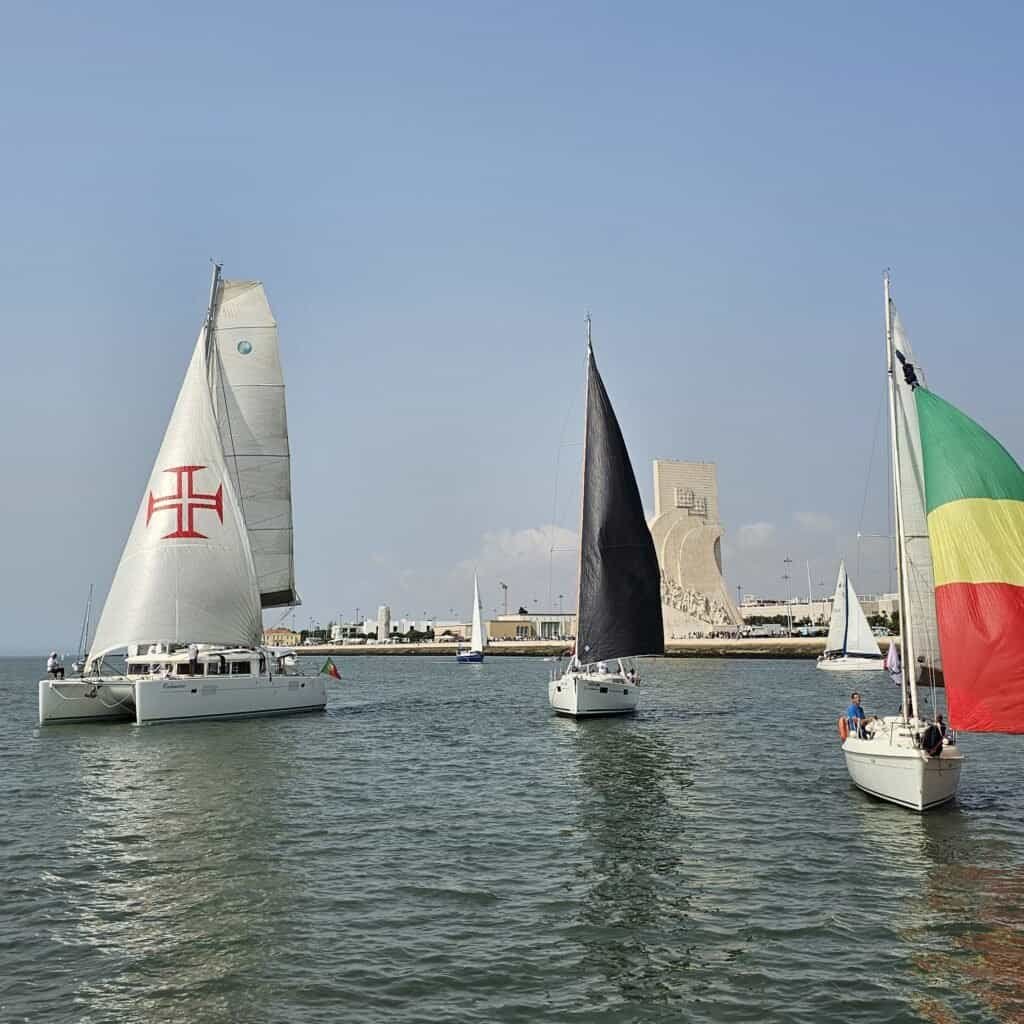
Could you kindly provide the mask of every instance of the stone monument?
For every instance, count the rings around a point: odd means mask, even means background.
[[[730,597],[722,572],[721,545],[722,530],[718,511],[717,471],[714,463],[654,460],[655,515],[650,525],[661,571],[662,602],[666,639],[682,638],[692,634],[732,631],[742,625],[742,620]]]

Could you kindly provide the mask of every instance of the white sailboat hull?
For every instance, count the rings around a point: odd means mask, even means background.
[[[273,677],[240,675],[212,678],[149,678],[133,680],[122,677],[101,677],[95,680],[42,680],[39,684],[39,723],[47,724],[109,720],[130,720],[140,725],[174,721],[237,718],[320,711],[326,707],[326,687],[321,676],[282,675]]]
[[[939,756],[930,757],[913,744],[913,733],[899,718],[887,718],[882,720],[874,737],[865,739],[850,735],[842,745],[850,778],[858,788],[876,797],[921,812],[939,806],[956,797],[964,757],[955,745],[944,745]],[[924,723],[919,723],[918,730],[924,728]]]
[[[828,672],[851,672],[884,671],[884,660],[880,658],[861,657],[857,655],[849,654],[834,658],[820,657],[817,662],[817,668]]]
[[[637,709],[639,698],[639,685],[620,673],[596,673],[569,672],[549,682],[549,703],[557,713],[574,717],[582,717],[633,713]]]

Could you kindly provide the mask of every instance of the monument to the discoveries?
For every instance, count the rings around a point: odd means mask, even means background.
[[[742,620],[733,603],[722,575],[721,548],[722,529],[719,521],[716,465],[712,463],[654,460],[655,515],[650,525],[662,574],[662,603],[666,638],[683,637],[692,633],[708,633],[722,628],[729,629],[742,625]]]

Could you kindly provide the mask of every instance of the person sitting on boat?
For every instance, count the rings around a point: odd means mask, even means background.
[[[199,675],[198,664],[199,649],[197,644],[193,643],[188,645],[188,655],[190,667],[190,674],[193,676]]]
[[[60,658],[55,650],[49,656],[47,660],[47,671],[51,679],[64,679],[64,668]]]
[[[936,757],[941,755],[942,750],[944,743],[944,738],[941,726],[937,720],[936,722],[928,726],[920,736],[921,747],[929,757]]]
[[[854,734],[861,738],[867,738],[866,724],[869,720],[862,707],[859,693],[855,691],[851,695],[851,703],[845,713],[850,734]]]

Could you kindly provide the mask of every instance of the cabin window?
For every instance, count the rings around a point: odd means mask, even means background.
[[[192,668],[190,663],[180,663],[175,666],[175,674],[182,676],[192,676]]]
[[[230,665],[230,674],[251,674],[251,662],[245,661],[247,662],[232,662]]]
[[[128,675],[143,675],[148,672],[149,666],[141,664],[128,664]]]

